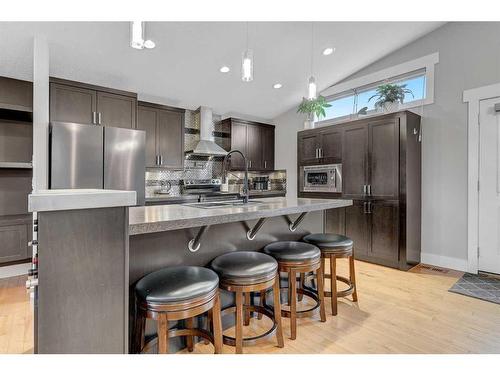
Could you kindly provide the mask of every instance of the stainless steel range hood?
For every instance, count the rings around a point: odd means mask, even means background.
[[[200,128],[200,141],[198,142],[193,150],[187,151],[187,154],[191,155],[202,156],[224,156],[228,153],[224,149],[215,143],[213,134],[214,128],[213,120],[212,115],[212,109],[207,107],[202,106],[199,108]]]

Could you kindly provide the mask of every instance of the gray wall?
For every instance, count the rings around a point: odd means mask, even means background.
[[[439,62],[436,66],[435,75],[435,91],[434,104],[425,106],[423,113],[422,239],[423,260],[439,265],[461,268],[465,267],[467,255],[467,106],[462,101],[463,90],[500,82],[500,23],[467,22],[469,23],[449,23],[354,74],[346,80],[365,75],[397,64],[439,51]],[[291,191],[296,177],[296,147],[291,147],[292,142],[296,143],[296,130],[302,127],[302,118],[295,114],[295,108],[275,118],[277,129],[277,168],[287,168]],[[296,195],[296,190],[290,193]]]

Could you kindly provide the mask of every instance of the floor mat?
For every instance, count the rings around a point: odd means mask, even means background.
[[[451,292],[460,294],[491,302],[498,304],[500,304],[500,278],[481,274],[477,275],[466,273],[448,290]]]

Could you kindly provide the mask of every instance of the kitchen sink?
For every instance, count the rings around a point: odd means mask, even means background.
[[[186,203],[182,205],[186,206],[205,209],[210,209],[230,207],[247,207],[257,205],[262,203],[261,201],[249,200],[249,202],[245,203],[241,201],[235,201],[213,202],[206,202]]]

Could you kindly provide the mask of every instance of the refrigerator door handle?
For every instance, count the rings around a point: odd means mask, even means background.
[[[96,118],[96,113],[94,110],[92,113],[92,123],[95,124],[97,123]]]
[[[98,116],[98,124],[101,125],[101,114],[99,111]]]

